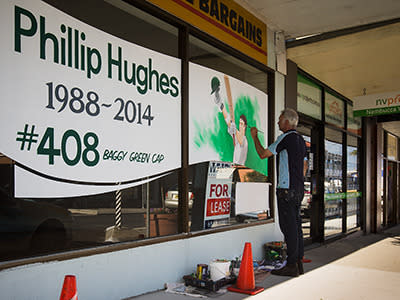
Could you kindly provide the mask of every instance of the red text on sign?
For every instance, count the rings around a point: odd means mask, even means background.
[[[211,184],[210,187],[210,192],[209,197],[218,197],[216,198],[223,197],[229,197],[228,192],[229,185],[227,184]]]
[[[230,213],[230,198],[223,198],[219,199],[208,199],[207,202],[207,217],[221,215],[229,215]]]

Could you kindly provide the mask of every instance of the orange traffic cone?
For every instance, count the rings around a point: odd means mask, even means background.
[[[254,295],[264,290],[264,288],[255,286],[255,279],[253,265],[253,260],[252,256],[251,243],[246,242],[239,271],[239,274],[236,283],[236,285],[228,287],[229,291],[247,294]]]
[[[64,281],[62,291],[61,290],[60,300],[78,300],[76,284],[76,277],[73,275],[66,275]]]

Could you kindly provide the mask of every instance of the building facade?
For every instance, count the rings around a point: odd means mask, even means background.
[[[263,243],[283,239],[276,218],[274,160],[261,160],[257,155],[250,133],[250,127],[257,127],[264,147],[280,135],[276,123],[282,109],[289,107],[298,109],[300,117],[299,130],[307,141],[310,165],[305,185],[306,194],[302,205],[303,227],[306,243],[323,242],[359,229],[373,231],[369,198],[366,156],[371,150],[364,140],[365,130],[373,120],[353,117],[353,102],[298,68],[293,62],[283,62],[279,35],[273,32],[256,16],[234,1],[173,0],[123,1],[117,0],[95,1],[34,1],[12,0],[1,4],[2,68],[3,103],[0,157],[1,177],[1,235],[0,287],[5,298],[29,299],[34,298],[53,299],[59,295],[64,275],[77,275],[79,298],[120,299],[163,288],[165,283],[178,281],[195,270],[197,264],[220,258],[229,259],[240,256],[245,242],[251,242],[254,259],[263,258]],[[385,170],[393,182],[398,181],[398,146],[398,138],[386,134]],[[397,222],[393,215],[399,208],[393,199],[384,210],[385,222]],[[386,183],[387,195],[398,198]]]

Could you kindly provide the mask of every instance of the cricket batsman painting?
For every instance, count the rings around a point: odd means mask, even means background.
[[[265,175],[267,174],[267,162],[261,160],[257,154],[253,143],[248,143],[250,137],[249,126],[263,129],[260,133],[266,132],[267,124],[266,114],[267,100],[268,95],[245,83],[227,75],[208,68],[191,63],[189,67],[189,144],[189,164],[213,160],[231,162],[251,168]]]
[[[217,106],[221,111],[223,115],[225,121],[228,128],[228,132],[231,136],[233,140],[233,145],[234,149],[232,162],[241,165],[245,165],[247,157],[248,149],[248,144],[246,136],[247,120],[245,115],[243,114],[240,115],[239,124],[239,130],[237,129],[235,121],[233,104],[228,75],[224,75],[224,79],[229,111],[229,115],[222,101],[219,93],[220,87],[220,82],[217,77],[213,77],[211,83],[211,94],[215,94],[215,102]]]

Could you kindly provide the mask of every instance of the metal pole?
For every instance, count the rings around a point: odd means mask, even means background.
[[[149,195],[150,191],[149,183],[147,181],[146,186],[146,237],[150,237],[150,220],[151,222],[150,215],[150,199]]]
[[[120,189],[119,188],[116,192],[115,212],[115,227],[116,229],[120,229],[122,224],[121,211],[122,213],[122,194]]]

